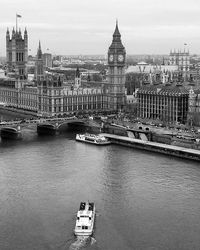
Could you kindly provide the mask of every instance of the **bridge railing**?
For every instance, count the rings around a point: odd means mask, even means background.
[[[28,124],[35,123],[49,122],[54,121],[63,121],[75,119],[79,119],[77,117],[73,116],[72,117],[58,118],[48,118],[32,119],[25,119],[14,121],[2,121],[0,122],[0,126],[13,125],[15,125],[25,123],[30,123]]]

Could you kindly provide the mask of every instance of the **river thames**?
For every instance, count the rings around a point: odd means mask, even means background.
[[[158,154],[149,153],[134,149],[113,145],[102,147],[75,142],[75,133],[68,133],[53,137],[38,137],[36,132],[21,141],[14,141],[0,142],[0,202],[0,250],[46,250],[83,249],[106,250],[127,250],[136,249],[143,250],[170,249],[179,250],[200,249],[200,167],[198,162],[188,161]],[[78,208],[81,201],[95,201],[97,211],[94,234],[92,238],[77,241],[73,233]]]

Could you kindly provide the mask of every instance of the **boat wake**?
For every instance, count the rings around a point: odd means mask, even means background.
[[[93,244],[90,236],[77,236],[76,241],[71,244],[69,248],[69,250],[79,250],[89,244],[89,243],[91,239],[91,244]]]
[[[96,243],[96,239],[92,237],[91,238],[91,245],[92,245]]]
[[[95,244],[96,242],[95,238],[94,238],[90,236],[77,236],[76,241],[71,244],[69,248],[69,250],[79,250],[85,247],[90,244],[91,245]]]

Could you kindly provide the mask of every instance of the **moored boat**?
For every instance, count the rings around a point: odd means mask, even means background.
[[[89,236],[93,234],[94,223],[95,217],[95,206],[93,202],[81,202],[80,205],[80,207],[77,213],[76,223],[75,225],[74,234],[78,236]]]
[[[89,134],[87,133],[85,134],[77,134],[76,136],[76,140],[79,141],[93,144],[100,145],[109,145],[111,143],[107,138],[102,135]]]

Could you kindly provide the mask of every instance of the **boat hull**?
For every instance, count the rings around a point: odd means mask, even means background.
[[[81,139],[77,139],[75,140],[81,142],[86,143],[93,144],[101,146],[105,145],[109,145],[112,143],[110,141],[98,143],[97,142],[89,141]]]

